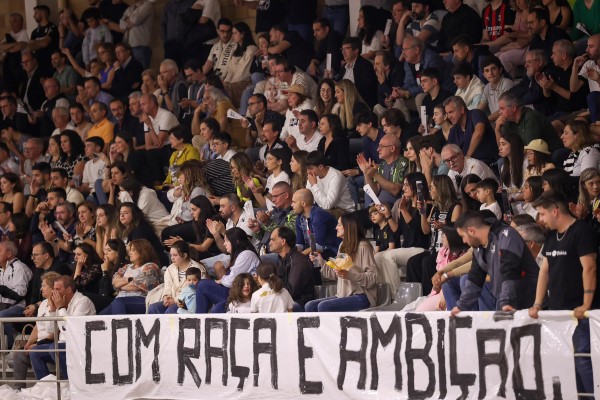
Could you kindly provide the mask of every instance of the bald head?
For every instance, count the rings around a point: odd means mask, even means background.
[[[308,205],[312,205],[314,202],[314,197],[311,191],[307,189],[300,189],[295,192],[293,198],[296,199],[301,202],[304,202]]]
[[[590,60],[597,61],[600,59],[600,34],[596,34],[587,39],[589,40],[588,41],[586,51],[587,54]]]

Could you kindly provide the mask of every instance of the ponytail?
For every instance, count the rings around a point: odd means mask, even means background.
[[[259,277],[263,280],[268,282],[270,287],[275,293],[279,293],[283,288],[283,282],[277,274],[277,268],[275,264],[267,262],[261,262],[258,266],[256,272]]]

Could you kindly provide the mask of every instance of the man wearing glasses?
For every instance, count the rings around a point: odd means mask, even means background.
[[[443,162],[450,168],[448,175],[453,181],[456,190],[460,195],[460,185],[463,177],[469,174],[474,174],[483,179],[488,178],[497,179],[493,172],[486,164],[479,160],[469,157],[465,157],[460,147],[454,144],[447,144],[442,150],[441,154]]]

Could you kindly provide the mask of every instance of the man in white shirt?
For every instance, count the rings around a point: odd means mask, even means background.
[[[68,276],[63,276],[55,281],[53,293],[48,300],[48,316],[57,317],[96,315],[96,310],[94,305],[90,299],[77,291],[72,277]],[[31,352],[30,358],[36,379],[41,379],[50,374],[47,366],[47,362],[56,363],[55,343],[52,343],[38,345],[34,348],[37,350],[43,350],[47,348],[48,352]],[[68,379],[66,364],[66,352],[59,352],[60,379]],[[58,349],[65,349],[65,342],[66,322],[62,321],[58,322],[59,332],[59,338]]]
[[[478,109],[491,112],[488,118],[490,122],[495,122],[499,116],[499,98],[503,93],[512,88],[515,84],[513,81],[503,76],[503,67],[501,62],[496,56],[489,56],[483,60],[481,66],[484,76],[488,81],[484,88],[483,94]]]
[[[82,181],[79,190],[83,193],[91,195],[95,194],[95,182],[99,179],[103,179],[104,175],[104,170],[106,166],[106,157],[101,157],[102,150],[104,147],[104,140],[100,137],[96,136],[94,137],[90,137],[86,139],[84,151],[85,151],[85,155],[88,159],[84,167]]]
[[[457,192],[460,196],[460,183],[463,177],[469,174],[474,174],[483,179],[488,178],[497,179],[494,173],[486,164],[479,160],[469,157],[465,157],[460,147],[454,144],[449,144],[443,147],[441,154],[443,162],[450,168],[448,175],[451,178]]]
[[[214,136],[212,144],[213,150],[217,155],[217,159],[222,159],[230,163],[231,158],[236,154],[236,150],[230,149],[232,139],[231,135],[226,132],[220,132]]]
[[[169,132],[179,125],[179,122],[174,114],[162,108],[159,108],[158,101],[154,94],[144,94],[140,99],[140,105],[143,113],[140,117],[140,121],[144,123],[145,142],[149,166],[153,169],[153,178],[159,180],[164,180],[162,165],[169,165],[169,161],[171,153],[171,149],[169,145]]]
[[[588,38],[588,42],[585,54],[575,58],[573,65],[570,83],[570,89],[571,93],[577,92],[587,80],[590,92],[586,98],[590,113],[590,118],[592,123],[598,121],[600,110],[600,34],[596,34]]]
[[[308,176],[308,180],[306,188],[312,192],[315,202],[322,208],[329,211],[338,216],[346,212],[350,212],[355,211],[355,205],[347,186],[345,177],[339,170],[325,165],[325,161],[322,152],[315,151],[308,154],[306,161]]]
[[[233,24],[228,18],[222,18],[216,21],[218,35],[220,40],[212,46],[208,57],[202,69],[204,74],[208,75],[212,70],[217,76],[221,76],[232,56],[236,48],[236,44],[231,40],[233,29]]]
[[[316,151],[319,143],[323,136],[317,129],[318,123],[318,117],[315,111],[311,109],[301,110],[298,120],[298,127],[300,134],[300,136],[289,135],[285,140],[292,152],[295,152],[301,150],[309,152]]]
[[[28,285],[32,275],[31,269],[21,261],[16,258],[18,251],[17,247],[13,241],[2,241],[0,245],[0,318],[13,317],[22,317],[25,306],[25,297],[27,293]],[[4,334],[6,334],[8,343],[8,348],[12,348],[14,337],[12,324],[4,324]]]
[[[52,168],[50,176],[53,187],[61,188],[65,190],[67,196],[66,200],[72,203],[76,206],[83,202],[84,198],[82,194],[76,189],[72,188],[69,184],[68,175],[66,170],[62,168]]]

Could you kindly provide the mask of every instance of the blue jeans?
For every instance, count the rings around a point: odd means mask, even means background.
[[[145,301],[145,297],[141,296],[128,296],[126,297],[118,297],[114,299],[112,303],[99,313],[99,315],[116,315],[139,314],[145,314],[146,310]]]
[[[0,318],[13,317],[23,317],[24,306],[14,305],[1,311],[0,312]],[[12,348],[14,340],[14,331],[12,323],[4,323],[4,333],[7,337],[7,348],[10,349]]]
[[[229,294],[229,290],[230,289],[211,280],[201,280],[198,284],[196,290],[196,313],[208,313],[212,305],[215,305],[213,312],[217,312],[224,309],[224,304]]]
[[[105,192],[103,191],[102,186],[102,179],[97,179],[94,185],[97,201],[99,205],[107,204],[108,202],[108,198]]]
[[[590,357],[576,357],[575,362],[577,390],[580,393],[594,393],[593,370],[592,365],[592,361]],[[580,319],[573,335],[573,343],[575,353],[591,353],[589,319]]]
[[[446,302],[447,310],[451,310],[455,307],[457,302],[460,297],[461,292],[461,288],[460,284],[461,278],[459,277],[451,277],[447,282],[442,285],[442,291]]]
[[[30,352],[30,359],[35,376],[38,380],[43,378],[50,374],[49,370],[46,364],[49,362],[56,364],[56,355],[54,351],[55,347],[55,343],[48,343],[35,346],[32,349],[42,350],[47,349],[48,353],[42,352]],[[68,378],[66,362],[66,353],[60,351],[59,356],[60,378],[64,379]],[[58,343],[58,349],[65,349],[65,343]]]
[[[491,283],[486,282],[482,288],[479,299],[478,300],[478,304],[474,306],[472,310],[462,310],[465,311],[496,311],[496,300],[491,291]],[[468,279],[468,275],[463,275],[460,279],[460,284],[461,292],[465,286]]]
[[[151,61],[152,55],[152,51],[150,47],[146,46],[137,46],[132,48],[133,57],[137,60],[142,64],[143,69],[149,68]]]
[[[589,93],[586,98],[590,113],[590,119],[592,123],[598,121],[599,117],[600,109],[599,111],[600,101],[600,92],[595,91]]]
[[[364,175],[359,175],[357,176],[353,176],[346,178],[347,185],[349,189],[352,198],[357,205],[361,205],[360,196],[360,189],[362,189],[365,183]],[[370,197],[367,195],[365,195],[365,203],[367,197]]]
[[[244,89],[241,96],[240,101],[240,105],[239,112],[242,116],[246,115],[248,104],[249,99],[254,93],[255,86],[260,82],[266,79],[265,75],[260,72],[255,72],[251,74],[251,85]]]
[[[305,312],[322,312],[357,311],[368,308],[370,305],[368,298],[365,294],[358,294],[340,298],[334,296],[310,301],[305,306]]]
[[[344,38],[346,35],[349,23],[349,7],[347,6],[331,7],[325,6],[323,16],[329,19],[334,30],[340,33]]]
[[[176,314],[177,312],[178,306],[179,305],[175,304],[169,307],[164,306],[162,301],[150,304],[148,308],[148,314]]]
[[[202,264],[206,267],[208,273],[210,274],[214,274],[214,264],[220,260],[223,264],[227,265],[230,259],[230,255],[226,254],[221,254],[219,255],[207,258],[201,260]]]

